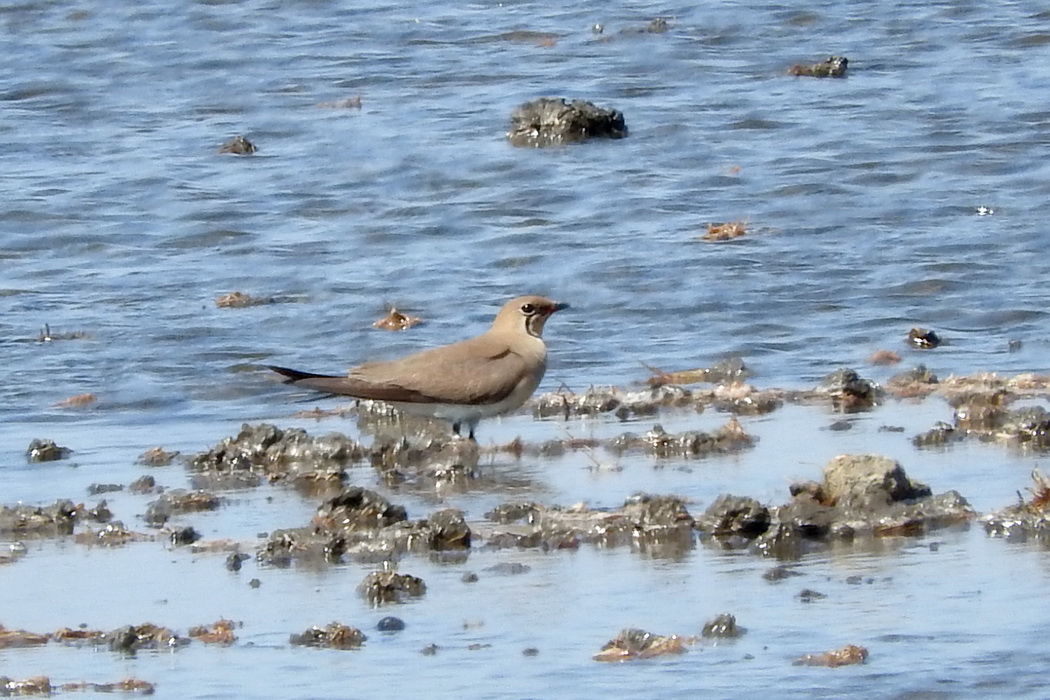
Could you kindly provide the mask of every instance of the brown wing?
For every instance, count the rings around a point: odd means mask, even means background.
[[[345,380],[351,394],[360,398],[409,403],[460,403],[483,404],[496,403],[504,399],[516,389],[526,373],[525,360],[505,347],[487,346],[477,338],[456,345],[434,349],[393,362],[367,363],[351,370]]]
[[[287,383],[333,394],[352,396],[357,398],[406,403],[458,403],[487,404],[500,402],[516,389],[526,374],[527,367],[524,359],[507,348],[505,343],[494,342],[484,335],[452,345],[431,349],[396,361],[366,363],[350,370],[346,376],[323,375],[274,366],[268,367],[285,377]]]

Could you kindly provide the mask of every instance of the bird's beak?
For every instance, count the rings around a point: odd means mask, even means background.
[[[550,313],[552,313],[570,308],[571,308],[568,303],[556,302],[553,306]]]

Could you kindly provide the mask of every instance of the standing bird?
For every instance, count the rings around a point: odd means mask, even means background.
[[[285,383],[335,394],[385,402],[404,413],[450,420],[455,434],[460,435],[463,426],[467,426],[469,438],[473,441],[476,426],[481,419],[503,414],[521,407],[534,392],[543,378],[546,368],[547,351],[542,336],[545,323],[552,314],[569,306],[540,296],[523,296],[511,300],[504,305],[487,331],[479,336],[413,354],[398,360],[367,362],[351,369],[346,376],[320,375],[277,366],[267,366],[284,377]]]

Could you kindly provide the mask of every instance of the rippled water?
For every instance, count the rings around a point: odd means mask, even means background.
[[[575,306],[547,326],[552,361],[544,389],[637,382],[650,366],[681,370],[740,355],[760,386],[806,386],[843,364],[882,380],[891,372],[864,366],[873,349],[891,348],[939,373],[1045,371],[1050,117],[1050,14],[1041,3],[924,2],[671,5],[583,2],[564,10],[530,2],[441,4],[222,2],[82,5],[30,1],[0,9],[5,48],[0,67],[0,350],[0,461],[3,501],[52,502],[100,481],[128,482],[141,473],[134,456],[156,444],[191,452],[205,449],[250,419],[292,425],[298,397],[251,368],[260,360],[329,371],[479,332],[506,297],[543,292]],[[428,580],[428,598],[398,611],[410,624],[402,636],[374,636],[357,655],[289,649],[287,634],[336,619],[368,626],[377,618],[352,591],[366,571],[355,565],[324,572],[266,571],[258,592],[223,570],[221,560],[140,546],[110,553],[45,543],[0,576],[7,607],[0,624],[46,631],[81,621],[104,628],[148,619],[182,629],[224,615],[244,622],[239,645],[130,660],[57,648],[4,652],[4,674],[104,681],[123,674],[145,676],[171,697],[373,697],[396,682],[405,696],[646,696],[704,692],[712,696],[1041,697],[1047,560],[1038,548],[1006,545],[973,531],[907,542],[886,552],[840,552],[801,563],[807,578],[774,586],[760,579],[768,561],[698,550],[681,561],[651,560],[627,551],[475,554],[467,570],[507,557],[533,564],[529,576],[459,584],[464,569],[411,559],[402,567]],[[1010,503],[1038,459],[987,446],[918,454],[904,438],[877,433],[879,422],[906,423],[914,433],[951,413],[932,403],[883,409],[848,434],[823,432],[828,416],[800,409],[746,422],[764,441],[745,456],[681,464],[641,460],[598,472],[583,457],[497,466],[533,478],[538,501],[616,506],[635,489],[688,495],[698,510],[728,489],[780,503],[791,478],[813,478],[833,453],[855,450],[889,453],[936,490],[957,488],[982,510]],[[559,149],[519,150],[503,139],[513,107],[542,94],[587,99],[624,112],[630,138]],[[670,661],[610,668],[588,660],[623,625],[686,635],[723,610],[752,631],[737,645],[704,649]],[[210,537],[240,537],[304,522],[316,504],[267,488],[237,495],[219,514],[192,519]],[[482,425],[482,441],[620,431],[605,419],[561,425],[515,417]],[[833,670],[792,668],[790,658],[849,642],[872,649],[867,666]],[[442,501],[478,517],[500,494],[390,495],[420,518]],[[25,465],[23,450],[35,436],[73,447],[78,467]],[[846,80],[809,80],[785,76],[787,65],[848,55]],[[400,335],[370,328],[390,303],[426,318],[427,324]],[[723,245],[697,241],[709,222],[747,219],[750,234]],[[916,324],[936,329],[948,343],[932,353],[909,351],[902,340]],[[234,290],[278,298],[276,304],[237,310],[215,308],[216,296]],[[218,154],[218,146],[240,133],[259,146],[251,158]],[[110,500],[118,516],[131,523],[149,500],[121,494]],[[53,404],[86,391],[99,396],[97,407],[72,411]],[[793,600],[802,584],[830,594],[818,607]],[[666,34],[629,33],[658,15],[672,23]],[[42,326],[88,338],[37,344]],[[719,418],[679,416],[675,427],[710,427]],[[186,485],[176,466],[162,473],[165,486]],[[433,658],[417,652],[432,641],[452,649]],[[323,106],[361,95],[361,109]],[[316,430],[353,429],[331,420]],[[354,479],[373,486],[370,469]]]

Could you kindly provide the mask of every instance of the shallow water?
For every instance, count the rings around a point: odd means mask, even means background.
[[[271,383],[251,365],[271,361],[325,372],[477,333],[507,297],[541,292],[574,305],[547,326],[552,363],[542,389],[638,382],[654,367],[682,370],[742,356],[762,387],[807,387],[842,365],[881,381],[897,370],[865,366],[873,349],[890,348],[938,373],[1046,371],[1046,311],[1050,42],[1047,10],[1037,3],[940,2],[657,5],[584,2],[562,10],[531,2],[455,4],[204,2],[176,10],[158,3],[90,7],[29,1],[1,10],[0,147],[0,491],[3,503],[83,499],[90,483],[128,483],[144,472],[134,458],[155,444],[193,454],[259,420],[356,434],[352,421],[292,419],[298,410],[323,404]],[[43,541],[0,575],[4,625],[44,632],[81,622],[104,629],[148,620],[182,630],[224,615],[244,623],[236,645],[133,658],[58,647],[3,651],[5,675],[105,682],[130,674],[153,682],[168,697],[373,697],[396,683],[402,696],[637,697],[664,695],[843,697],[1041,697],[1048,555],[1038,547],[989,540],[976,528],[803,559],[800,576],[774,586],[760,577],[772,562],[699,548],[675,562],[624,551],[474,553],[464,566],[409,559],[400,567],[427,580],[427,597],[392,611],[373,611],[353,592],[369,567],[228,573],[221,558],[142,544],[111,551]],[[552,460],[495,461],[484,468],[524,487],[464,493],[388,493],[416,518],[450,504],[476,519],[504,497],[615,507],[636,490],[686,495],[699,513],[722,491],[782,503],[792,479],[815,478],[830,457],[843,451],[887,453],[936,492],[957,488],[982,513],[1012,503],[1041,458],[986,444],[917,451],[907,439],[952,413],[936,399],[855,416],[850,432],[826,430],[840,416],[797,406],[743,422],[761,441],[743,454],[693,462],[579,453]],[[543,94],[586,99],[624,111],[629,138],[560,149],[520,150],[503,139],[513,107]],[[624,626],[688,635],[725,610],[750,630],[737,644],[697,648],[680,658],[623,666],[596,665],[589,657]],[[253,542],[258,533],[305,523],[317,504],[278,488],[232,493],[219,513],[184,518],[207,536]],[[482,443],[647,430],[653,420],[623,427],[611,417],[562,423],[514,416],[481,425]],[[363,627],[371,638],[357,654],[290,648],[288,634],[336,619]],[[790,659],[847,643],[871,649],[866,666],[840,669],[794,668]],[[844,81],[786,77],[790,63],[818,61],[831,52],[850,57]],[[67,462],[27,466],[22,452],[35,437],[48,437],[76,451]],[[427,319],[401,335],[370,328],[390,303]],[[462,584],[460,576],[504,559],[529,563],[529,574]],[[747,219],[749,234],[728,244],[701,243],[708,222]],[[118,518],[135,528],[149,498],[120,493],[107,497]],[[933,327],[948,343],[931,353],[908,349],[903,339],[911,326]],[[233,289],[279,299],[275,305],[216,309],[215,298]],[[724,415],[661,415],[668,430],[717,428]],[[252,157],[219,155],[218,146],[240,133],[260,147]],[[407,619],[406,632],[386,637],[370,628],[388,612]],[[621,33],[657,16],[671,20],[666,35]],[[151,472],[170,489],[188,485],[178,465]],[[56,402],[89,391],[99,400],[87,409],[56,408]],[[37,343],[45,323],[53,333],[85,332],[88,338]],[[829,595],[807,606],[793,597],[805,586]],[[353,482],[375,487],[371,468],[352,469]],[[360,110],[320,106],[361,95]],[[906,426],[904,434],[877,432],[883,422]],[[431,658],[418,654],[430,642],[444,648]]]

